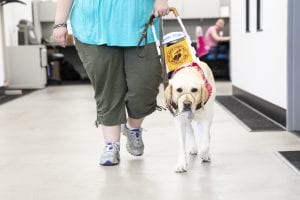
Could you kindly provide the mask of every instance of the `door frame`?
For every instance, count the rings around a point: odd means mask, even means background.
[[[288,3],[288,49],[287,56],[288,60],[287,67],[288,65],[287,73],[288,77],[287,78],[288,82],[287,107],[287,131],[300,131],[300,55],[300,14],[299,10],[300,10],[300,0],[289,0]]]

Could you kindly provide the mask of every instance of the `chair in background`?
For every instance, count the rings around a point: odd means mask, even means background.
[[[214,48],[207,51],[205,44],[203,30],[201,26],[197,26],[195,30],[195,35],[196,41],[193,45],[196,50],[197,55],[200,59],[208,64],[213,72],[215,77],[218,78],[229,80],[230,79],[229,74],[229,42],[219,42],[217,46]]]
[[[203,32],[203,30],[201,26],[197,26],[195,30],[196,44],[196,52],[198,57],[201,57],[207,54],[208,53],[205,47],[204,37]]]
[[[221,79],[230,80],[230,75],[229,66],[230,60],[229,51],[230,47],[229,42],[219,42],[217,46],[215,48],[208,50],[210,51],[199,59],[207,63],[211,68],[216,78]]]

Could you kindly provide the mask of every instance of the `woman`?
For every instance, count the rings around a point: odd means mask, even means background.
[[[221,33],[224,27],[225,23],[223,19],[218,19],[215,24],[214,26],[209,27],[207,31],[206,30],[205,39],[206,50],[209,51],[216,47],[218,43],[218,42],[229,41],[230,37],[226,36],[228,37],[221,36],[223,35]]]
[[[93,86],[95,93],[95,97],[97,108],[97,117],[96,124],[101,126],[104,138],[105,144],[100,160],[100,164],[106,166],[119,164],[120,158],[119,154],[120,148],[120,142],[121,124],[125,124],[122,128],[123,135],[127,136],[127,149],[132,155],[139,156],[143,154],[144,150],[144,145],[142,139],[142,130],[141,126],[145,117],[155,111],[156,107],[156,97],[158,93],[158,88],[161,81],[161,66],[156,51],[152,34],[148,30],[148,36],[147,53],[144,58],[137,57],[136,48],[144,26],[152,13],[155,17],[167,15],[169,11],[167,0],[95,0],[91,1],[81,0],[58,0],[53,36],[56,43],[62,47],[66,46],[67,29],[66,22],[70,14],[72,30],[76,43],[76,48]],[[156,20],[156,27],[159,22]],[[125,116],[127,111],[128,117]]]

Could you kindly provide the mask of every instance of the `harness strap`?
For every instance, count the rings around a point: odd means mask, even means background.
[[[137,46],[137,56],[141,58],[143,58],[146,56],[147,52],[147,45],[148,43],[147,38],[148,30],[149,26],[154,26],[154,22],[153,21],[155,17],[154,15],[151,15],[148,21],[145,25],[142,33]],[[160,35],[159,39],[160,55],[160,59],[162,70],[162,76],[164,88],[165,90],[168,85],[169,83],[168,75],[166,69],[165,57],[164,53],[163,44],[163,21],[161,17],[160,18]],[[174,109],[173,111],[172,107],[168,107],[170,108],[167,108],[171,113],[174,117],[176,115]],[[161,106],[157,106],[156,109],[159,111],[165,110],[165,108]],[[143,41],[145,41],[145,45],[143,48],[143,50],[141,50]]]
[[[148,30],[149,26],[154,24],[153,19],[154,21],[155,16],[153,15],[151,15],[148,21],[145,25],[139,41],[137,45],[137,53],[138,57],[143,58],[146,56],[147,52],[147,48],[148,40],[147,36],[148,34]],[[140,51],[140,49],[142,46],[143,41],[145,41],[144,47],[142,51]]]
[[[161,17],[160,20],[160,35],[159,39],[160,45],[160,55],[161,53],[160,57],[162,69],[162,75],[164,88],[165,90],[169,83],[169,82],[167,70],[165,58],[163,43],[164,32],[163,31],[163,21]]]

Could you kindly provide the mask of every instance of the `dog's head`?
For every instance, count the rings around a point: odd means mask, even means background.
[[[194,113],[197,110],[203,108],[209,97],[209,95],[204,82],[198,71],[193,68],[187,67],[187,68],[180,70],[170,81],[168,86],[165,91],[166,106],[169,108],[173,108],[178,113],[186,112],[190,112]]]

